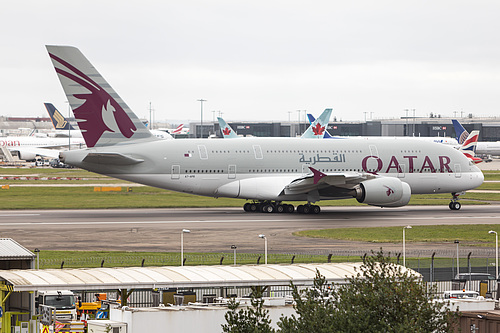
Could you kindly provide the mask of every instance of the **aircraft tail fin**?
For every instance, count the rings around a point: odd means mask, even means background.
[[[311,124],[316,120],[314,116],[311,114],[307,114],[307,116],[309,120],[310,124]],[[326,128],[324,134],[323,138],[328,139],[329,139],[333,138],[327,130]]]
[[[77,48],[68,46],[46,46],[48,52],[54,67],[74,114],[88,148],[147,141],[158,140],[145,126],[95,68]]]
[[[224,138],[235,138],[239,137],[237,135],[231,127],[227,124],[223,118],[219,117],[217,117],[219,124],[220,129],[222,134]]]
[[[75,130],[71,124],[67,120],[55,107],[52,103],[44,103],[44,104],[55,129],[58,130]]]
[[[184,124],[180,124],[177,128],[171,131],[170,134],[181,134],[182,132],[182,131]]]
[[[324,137],[332,111],[331,107],[330,109],[325,109],[321,115],[313,122],[311,124],[301,137],[304,138],[316,138],[320,139]]]
[[[468,136],[459,149],[464,155],[476,164],[482,162],[482,159],[475,156],[475,153],[479,136],[479,131],[477,130],[473,130]]]
[[[456,138],[459,144],[463,144],[469,135],[468,131],[465,130],[465,129],[458,120],[453,119],[452,122],[455,130],[456,136]]]

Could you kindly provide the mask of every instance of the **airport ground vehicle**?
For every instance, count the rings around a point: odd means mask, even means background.
[[[482,280],[493,280],[495,279],[494,275],[489,274],[485,273],[460,273],[455,276],[455,280],[475,280],[473,281]]]
[[[74,293],[68,290],[62,290],[60,291],[39,291],[36,300],[36,306],[38,309],[40,305],[44,305],[54,307],[56,308],[56,320],[68,320],[73,321],[77,319],[76,305],[75,303],[76,299]]]

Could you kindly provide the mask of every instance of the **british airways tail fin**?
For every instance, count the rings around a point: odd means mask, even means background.
[[[322,139],[326,130],[332,111],[332,109],[325,109],[321,115],[312,123],[311,124],[301,137],[302,138],[311,138]]]
[[[217,117],[219,124],[220,129],[222,134],[224,138],[238,138],[237,134],[234,131],[225,121],[223,118],[219,117]]]
[[[67,120],[55,107],[52,103],[44,103],[44,104],[55,129],[58,130],[71,130],[71,131],[75,130],[73,127]]]
[[[476,164],[482,162],[482,159],[475,156],[475,153],[479,136],[479,131],[477,130],[473,130],[468,136],[459,149],[463,154]]]
[[[459,144],[463,144],[469,135],[469,134],[461,124],[458,120],[453,119],[452,122],[455,130],[456,136],[456,138]]]
[[[68,46],[46,46],[48,52],[59,79],[66,95],[88,148],[139,142],[137,141],[152,141],[157,139],[144,125],[95,68],[77,48]]]
[[[316,120],[315,117],[311,114],[307,114],[307,116],[309,120],[310,124],[311,124]],[[329,134],[329,133],[326,128],[324,134],[323,138],[328,139],[334,138]]]

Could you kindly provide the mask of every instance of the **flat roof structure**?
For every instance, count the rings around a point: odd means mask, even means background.
[[[9,290],[18,291],[53,290],[94,290],[127,289],[182,288],[211,287],[281,286],[288,285],[291,281],[297,285],[312,285],[317,270],[330,282],[343,283],[346,278],[356,274],[356,269],[360,267],[363,263],[325,263],[321,264],[264,265],[222,266],[181,266],[106,268],[58,269],[32,270],[10,270],[0,271],[0,278]]]

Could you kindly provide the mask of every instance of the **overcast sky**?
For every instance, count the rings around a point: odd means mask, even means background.
[[[221,111],[225,120],[296,120],[300,109],[318,115],[327,107],[333,107],[333,115],[344,120],[362,120],[366,118],[393,118],[405,116],[405,109],[416,109],[416,116],[425,116],[431,113],[453,116],[454,111],[481,116],[500,116],[500,1],[423,0],[301,1],[234,1],[190,1],[104,1],[31,0],[3,2],[0,12],[1,45],[0,62],[1,116],[47,116],[43,102],[52,102],[67,115],[67,103],[44,46],[48,44],[73,45],[81,50],[138,116],[146,118],[151,101],[157,121],[200,120],[200,98],[208,100],[204,104],[204,120],[212,120],[214,111]]]

